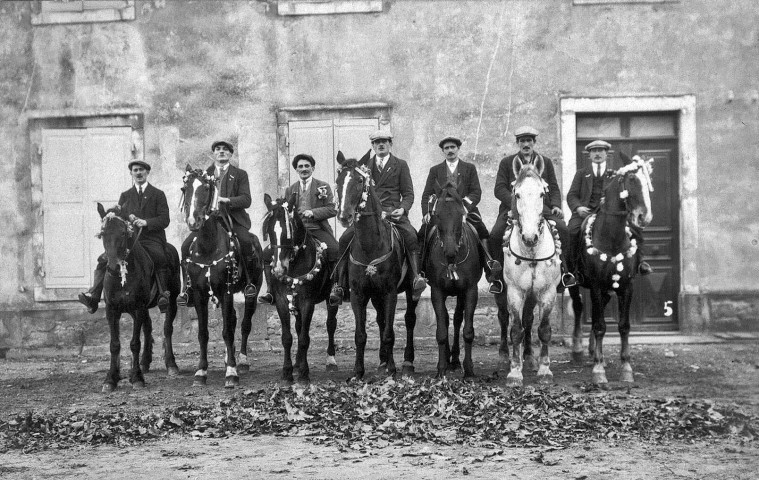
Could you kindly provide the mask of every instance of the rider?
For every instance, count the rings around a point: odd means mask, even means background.
[[[501,160],[496,179],[494,193],[497,199],[501,201],[498,217],[489,238],[491,252],[495,252],[493,257],[503,263],[503,238],[507,229],[511,223],[508,215],[511,209],[512,199],[512,189],[515,178],[513,170],[513,160],[518,157],[523,164],[532,164],[541,155],[533,150],[539,133],[535,128],[528,126],[522,126],[515,131],[515,139],[520,149],[518,153],[507,156]],[[554,221],[562,246],[568,246],[568,236],[567,227],[563,220],[563,213],[561,207],[561,195],[552,162],[550,158],[542,156],[544,165],[544,169],[541,176],[548,185],[548,194],[544,198],[543,218]],[[574,275],[570,272],[566,265],[564,248],[562,250],[562,274],[561,284],[565,287],[575,286],[576,282]],[[499,280],[492,283],[498,288]],[[497,293],[491,289],[491,293]]]
[[[170,216],[167,200],[163,191],[148,183],[147,179],[152,168],[149,164],[140,160],[133,160],[128,165],[134,186],[121,193],[116,211],[119,216],[125,220],[131,221],[134,226],[142,230],[138,237],[138,241],[152,259],[160,294],[158,305],[161,312],[165,313],[169,304],[169,293],[167,289],[169,276],[169,257],[166,253],[167,242],[165,232],[170,222]],[[94,274],[94,284],[87,292],[79,293],[78,300],[87,307],[90,314],[97,311],[102,292],[107,260],[104,253],[98,257],[98,262]]]
[[[294,157],[292,164],[300,179],[286,189],[284,198],[289,199],[294,192],[297,197],[297,210],[306,228],[317,240],[326,244],[326,260],[329,265],[334,265],[338,258],[338,244],[328,220],[335,217],[337,213],[332,191],[329,184],[313,177],[315,159],[309,154],[299,154]],[[272,252],[269,245],[263,250],[264,270],[268,291],[258,298],[259,303],[274,304],[274,299],[271,288],[271,266]]]
[[[253,244],[258,241],[255,236],[250,233],[251,221],[246,209],[251,206],[251,199],[248,176],[245,171],[228,163],[234,152],[232,144],[222,140],[218,140],[212,143],[211,148],[215,161],[207,170],[207,174],[215,176],[219,195],[218,199],[221,215],[231,220],[232,233],[237,239],[240,245],[242,260],[242,267],[246,280],[246,285],[243,291],[246,303],[255,299],[257,291],[254,280],[250,278],[250,272],[255,271],[257,260]],[[190,255],[190,246],[195,238],[195,232],[191,232],[181,246],[182,265],[185,266],[185,261]],[[177,304],[183,306],[192,306],[191,287],[184,282],[186,289],[177,297]],[[225,228],[228,228],[226,220],[224,222]]]
[[[459,158],[459,149],[463,142],[455,136],[448,136],[440,140],[439,145],[445,157],[443,162],[430,168],[422,196],[421,205],[423,216],[423,224],[419,234],[419,241],[425,243],[431,217],[429,200],[432,195],[439,196],[444,186],[448,183],[453,184],[462,198],[464,206],[467,211],[466,219],[476,230],[480,240],[480,257],[486,259],[485,264],[488,280],[493,282],[493,275],[500,277],[502,268],[500,263],[491,256],[488,245],[489,232],[482,219],[477,206],[481,197],[481,189],[476,166]],[[423,243],[423,255],[421,261],[422,269],[425,264],[426,250]],[[491,290],[495,289],[491,282]]]
[[[580,247],[583,241],[580,232],[583,221],[588,215],[596,213],[599,209],[610,174],[612,170],[607,169],[607,157],[611,144],[602,140],[596,140],[585,146],[585,151],[589,153],[592,164],[577,171],[567,194],[567,203],[573,214],[568,223],[569,245],[567,259],[569,267],[577,274],[579,270]],[[642,232],[631,224],[632,235],[636,240],[638,246],[636,254],[638,261],[638,271],[642,276],[651,273],[652,269],[648,263],[642,260]]]
[[[395,224],[403,238],[413,280],[413,298],[417,300],[427,285],[423,277],[419,275],[419,251],[416,231],[408,219],[408,212],[413,205],[414,195],[412,179],[407,162],[391,154],[392,134],[388,132],[379,130],[368,136],[375,154],[371,156],[371,150],[360,159],[358,164],[368,166],[375,185],[375,191],[379,198],[383,209],[391,221]],[[345,254],[354,236],[354,227],[349,226],[339,240],[339,262],[336,268],[338,278],[333,287],[330,296],[330,305],[340,305],[348,289],[348,262]]]

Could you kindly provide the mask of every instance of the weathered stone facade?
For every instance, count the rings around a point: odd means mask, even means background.
[[[480,209],[488,226],[494,223],[498,205],[492,194],[499,158],[515,150],[512,133],[519,124],[532,124],[541,130],[537,150],[553,159],[560,179],[564,162],[560,132],[560,98],[695,95],[696,185],[688,187],[694,222],[681,267],[693,273],[692,288],[681,293],[681,331],[701,331],[732,326],[744,329],[759,328],[756,274],[759,269],[759,208],[750,198],[759,177],[759,13],[754,0],[719,2],[704,0],[646,4],[634,2],[575,6],[572,1],[383,1],[381,13],[279,16],[276,1],[135,1],[136,21],[31,25],[37,2],[2,2],[0,16],[0,148],[5,154],[0,165],[1,218],[0,262],[0,345],[27,346],[77,342],[94,322],[72,301],[38,302],[33,292],[40,283],[41,199],[34,188],[35,122],[119,115],[140,117],[135,153],[154,165],[151,181],[166,192],[172,208],[179,200],[179,181],[184,165],[207,166],[210,141],[220,137],[237,143],[237,162],[254,176],[252,217],[255,221],[263,215],[262,193],[282,193],[289,177],[278,160],[277,112],[284,107],[381,103],[389,105],[395,152],[410,161],[418,194],[429,167],[442,160],[436,140],[452,132],[462,136],[464,158],[477,164],[484,193]],[[175,210],[167,237],[178,246],[187,231]],[[489,305],[476,330],[497,335],[497,323]],[[192,341],[191,319],[183,314],[181,320],[187,341]],[[418,204],[411,214],[412,224],[421,222]],[[256,321],[263,336],[263,312]]]

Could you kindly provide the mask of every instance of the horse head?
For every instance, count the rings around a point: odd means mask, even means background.
[[[340,166],[338,170],[338,175],[336,181],[336,188],[338,196],[338,218],[344,226],[351,224],[354,220],[360,217],[361,213],[365,211],[368,202],[373,193],[372,187],[373,183],[370,170],[364,165],[359,165],[355,159],[345,159],[342,152],[338,152],[337,161]]]
[[[544,166],[542,157],[537,157],[534,164],[523,164],[519,156],[514,158],[513,167],[516,180],[513,188],[512,215],[519,228],[521,239],[527,247],[534,247],[538,242],[544,226],[542,213],[544,204],[544,198],[547,192],[548,185],[541,177]]]
[[[217,208],[218,198],[218,192],[216,188],[214,176],[201,169],[192,169],[188,164],[183,179],[182,211],[184,212],[186,222],[191,231],[197,231],[203,226],[205,222]]]
[[[134,232],[132,224],[118,216],[119,206],[114,207],[106,211],[101,203],[97,203],[98,212],[101,218],[101,229],[97,236],[102,239],[108,264],[111,269],[116,269],[117,266],[123,265],[129,253],[128,240],[133,236]]]
[[[442,241],[443,251],[446,258],[449,263],[454,263],[460,247],[463,241],[463,227],[466,217],[466,212],[463,205],[463,201],[455,185],[447,182],[435,200],[431,210],[431,217],[433,225],[437,226]]]
[[[280,198],[273,200],[267,193],[263,196],[268,211],[264,219],[263,228],[264,240],[270,240],[270,247],[273,251],[272,262],[273,273],[278,276],[286,275],[289,265],[305,241],[305,229],[297,211],[297,197],[294,192],[289,198]]]
[[[606,191],[603,209],[607,213],[617,211],[626,213],[629,222],[641,228],[645,227],[652,221],[652,215],[650,194],[653,190],[651,175],[653,168],[653,159],[645,160],[636,155],[629,164],[616,171],[613,180],[609,184]]]

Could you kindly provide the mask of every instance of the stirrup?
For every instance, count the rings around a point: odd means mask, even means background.
[[[330,306],[338,306],[342,304],[344,296],[344,291],[342,287],[338,285],[334,285],[331,290],[329,298],[329,302]]]
[[[251,284],[247,284],[244,289],[243,293],[245,298],[247,299],[254,298],[257,296],[257,289],[255,285]]]
[[[178,306],[186,307],[190,307],[191,305],[190,301],[190,297],[187,291],[186,291],[179,294],[176,301]]]
[[[274,299],[272,294],[268,292],[258,297],[258,300],[257,300],[259,304],[264,304],[273,305],[274,303]]]
[[[562,275],[561,280],[561,285],[566,288],[572,287],[577,285],[577,282],[575,276],[571,273],[567,272]]]
[[[169,301],[169,293],[170,292],[166,291],[160,295],[158,299],[157,305],[159,309],[160,313],[167,313],[169,306],[170,302]]]
[[[638,265],[638,273],[642,276],[644,276],[649,274],[653,272],[653,270],[651,266],[647,262],[643,261]]]
[[[502,281],[498,280],[494,280],[490,285],[489,289],[489,293],[494,294],[499,294],[503,292],[503,285]]]

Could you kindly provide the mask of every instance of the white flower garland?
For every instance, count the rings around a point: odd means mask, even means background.
[[[298,286],[303,285],[312,280],[317,273],[321,270],[323,261],[324,253],[327,248],[326,243],[322,242],[316,244],[316,259],[314,265],[310,271],[304,275],[297,277],[291,277],[285,274],[279,274],[272,272],[277,280],[278,280],[286,285],[290,291],[286,296],[290,313],[294,315],[296,312],[296,308],[294,304],[294,299],[299,293],[295,290]]]
[[[585,232],[585,242],[588,255],[597,255],[601,261],[610,262],[616,265],[616,272],[612,277],[613,282],[612,287],[615,289],[619,288],[619,283],[624,267],[623,261],[625,257],[631,258],[637,253],[637,241],[631,235],[631,231],[629,226],[625,226],[625,230],[630,242],[630,246],[627,252],[614,255],[608,255],[593,247],[592,242],[592,228],[597,216],[593,214],[588,220]]]

